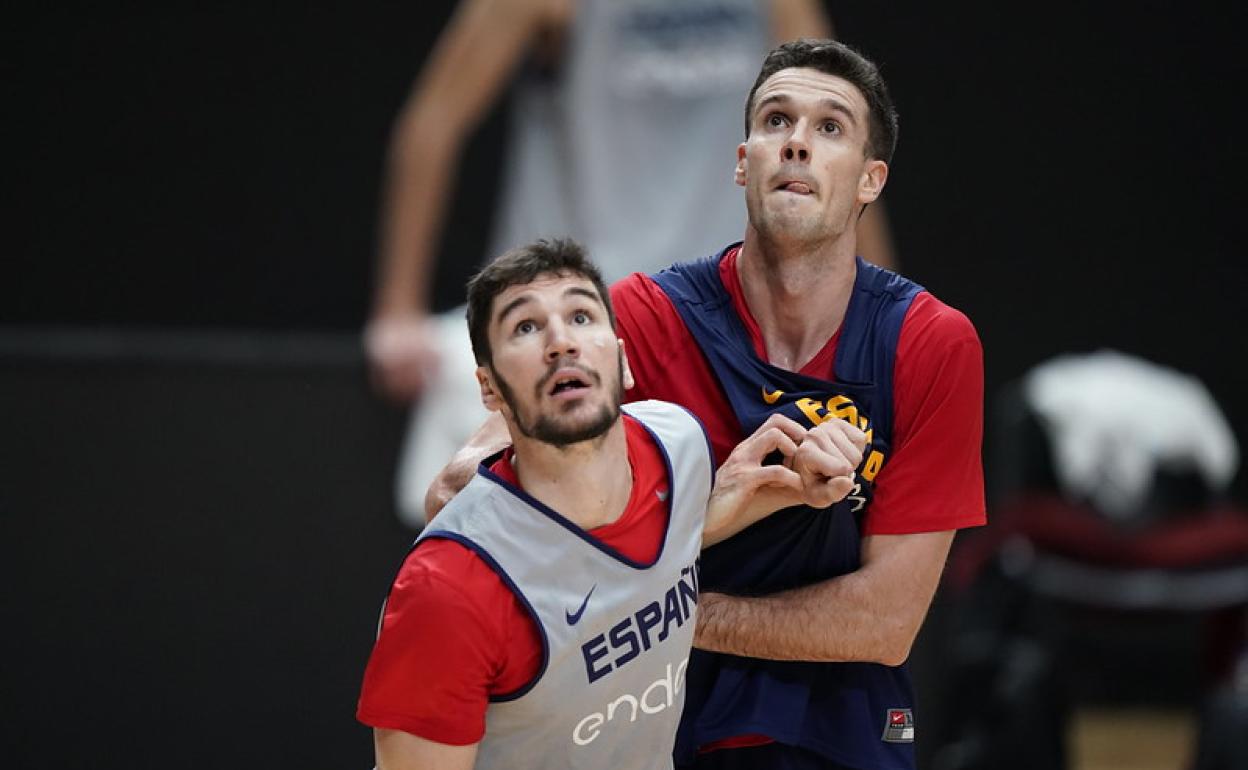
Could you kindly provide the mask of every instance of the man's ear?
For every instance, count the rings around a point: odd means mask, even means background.
[[[487,410],[493,412],[502,412],[505,403],[498,391],[489,368],[485,366],[480,366],[474,371],[479,385],[482,403]]]
[[[737,152],[737,162],[734,174],[734,180],[737,185],[741,186],[745,186],[747,165],[746,154],[746,145],[744,142],[738,145]]]
[[[633,388],[635,384],[631,371],[625,350],[625,343],[623,339],[617,339],[620,352],[622,385],[624,390],[628,390]]]
[[[877,159],[867,161],[860,179],[857,198],[859,203],[868,204],[875,201],[881,194],[886,182],[889,170],[887,163]]]

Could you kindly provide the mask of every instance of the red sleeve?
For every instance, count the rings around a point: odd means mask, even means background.
[[[986,518],[981,450],[983,426],[983,371],[982,348],[974,327],[966,316],[925,292],[915,297],[902,326],[895,363],[893,451],[877,478],[874,498],[866,521],[864,534],[900,534],[948,530],[985,524]]]
[[[535,675],[542,650],[534,626],[508,587],[475,553],[453,541],[432,538],[413,550],[404,563],[387,599],[379,635],[365,672],[356,718],[369,726],[401,730],[440,743],[465,746],[479,741],[484,734],[484,719],[490,693],[514,690]]]
[[[624,351],[636,384],[626,392],[626,402],[655,399],[681,404],[695,414],[705,427],[716,457],[716,463],[721,465],[742,437],[741,428],[704,355],[669,298],[655,282],[641,273],[635,273],[614,284],[611,289],[617,334],[625,343]]]

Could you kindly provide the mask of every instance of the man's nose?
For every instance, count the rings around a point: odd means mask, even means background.
[[[810,159],[810,149],[805,122],[801,121],[796,125],[783,144],[781,149],[782,161],[787,162],[798,161],[807,163]]]
[[[547,360],[552,362],[564,356],[576,356],[579,351],[578,345],[570,333],[570,327],[561,320],[554,320],[548,324],[547,329],[546,349],[545,353]]]

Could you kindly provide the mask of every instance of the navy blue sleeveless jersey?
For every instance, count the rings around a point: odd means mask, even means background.
[[[671,301],[698,344],[741,425],[744,438],[777,411],[809,427],[829,419],[846,419],[867,432],[869,442],[853,493],[827,511],[798,507],[782,510],[702,553],[700,583],[703,590],[740,594],[768,594],[852,572],[860,566],[861,522],[870,504],[873,481],[888,457],[892,438],[893,371],[898,338],[908,307],[922,286],[858,259],[856,280],[837,344],[833,379],[825,380],[777,368],[759,358],[719,276],[719,262],[732,246],[712,258],[676,265],[652,276]],[[802,746],[850,767],[908,770],[914,767],[912,692],[906,668],[867,663],[817,663],[758,660],[695,650],[688,671],[688,698],[676,746],[677,762],[688,762],[698,746],[737,735],[764,734],[784,743]]]

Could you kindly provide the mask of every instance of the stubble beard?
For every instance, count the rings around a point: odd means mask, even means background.
[[[803,250],[823,243],[836,236],[822,212],[805,212],[789,210],[779,205],[768,205],[770,201],[758,200],[747,206],[750,224],[758,235],[761,243],[769,250]]]
[[[620,417],[623,394],[622,371],[623,363],[622,352],[618,358],[615,388],[607,402],[590,418],[580,424],[568,424],[557,417],[542,413],[533,419],[527,419],[515,395],[514,389],[495,371],[494,375],[501,396],[512,412],[515,425],[522,435],[561,449],[573,444],[599,439],[607,433]],[[537,387],[538,404],[543,397],[543,387],[548,378],[543,376]],[[597,384],[601,384],[601,377],[595,373],[587,373]],[[549,369],[552,373],[558,369],[562,362],[557,362]],[[574,405],[565,405],[566,410],[573,409]]]

